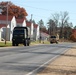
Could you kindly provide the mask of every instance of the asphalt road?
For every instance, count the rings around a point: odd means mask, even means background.
[[[0,48],[0,75],[36,75],[37,72],[41,70],[50,62],[51,62],[57,58],[58,56],[63,55],[63,53],[70,49],[71,48],[75,45],[76,45],[76,43],[62,43],[60,44],[55,44],[47,45],[43,45],[29,46],[30,47],[26,46],[28,47],[23,46],[21,47],[22,46],[16,47],[10,47]]]

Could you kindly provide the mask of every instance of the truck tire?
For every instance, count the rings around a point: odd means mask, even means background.
[[[29,46],[29,43],[27,43],[27,46]]]
[[[30,44],[30,40],[28,38],[27,42],[27,46],[31,45]]]
[[[54,43],[50,41],[50,44],[52,44]]]
[[[12,42],[12,46],[15,46],[15,44],[13,40]]]
[[[18,43],[16,43],[16,46],[18,46]]]
[[[58,44],[58,42],[55,43]]]
[[[24,46],[26,46],[26,39],[24,42]]]

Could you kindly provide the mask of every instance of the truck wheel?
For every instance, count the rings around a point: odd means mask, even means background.
[[[15,44],[12,40],[12,46],[15,46]]]
[[[26,41],[24,41],[24,46],[26,46]]]
[[[27,43],[27,46],[29,46],[29,43]]]
[[[55,43],[58,44],[58,42]]]
[[[18,44],[16,42],[16,46],[18,46]]]
[[[53,42],[50,42],[50,44],[53,44]]]
[[[30,45],[30,41],[28,39],[27,41],[27,46],[29,46]]]

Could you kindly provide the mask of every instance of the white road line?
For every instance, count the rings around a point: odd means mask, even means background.
[[[38,70],[49,63],[50,62],[57,58],[57,57],[61,55],[56,55],[56,56],[46,62],[34,70],[30,72],[27,74],[24,75],[34,75],[32,74],[36,73],[37,69]],[[66,50],[61,53],[65,53],[67,50],[66,48]]]

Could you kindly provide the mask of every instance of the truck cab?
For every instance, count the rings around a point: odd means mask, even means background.
[[[15,27],[13,30],[12,45],[13,46],[18,46],[19,44],[23,44],[25,46],[29,46],[30,42],[30,38],[28,34],[28,28],[26,27]]]

